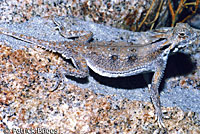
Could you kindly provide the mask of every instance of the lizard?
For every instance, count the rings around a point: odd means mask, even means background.
[[[148,86],[150,92],[150,96],[155,110],[157,122],[160,127],[165,127],[162,118],[162,113],[159,94],[158,89],[164,73],[166,66],[168,57],[171,53],[175,53],[180,49],[185,47],[195,42],[199,36],[199,31],[191,27],[185,23],[177,23],[175,27],[167,30],[162,30],[158,29],[154,31],[156,33],[148,35],[145,39],[145,43],[138,43],[122,41],[117,42],[111,41],[91,41],[93,34],[92,32],[83,35],[72,41],[49,41],[38,39],[34,37],[8,31],[3,28],[0,28],[0,34],[6,35],[22,41],[24,41],[36,46],[43,48],[48,51],[59,53],[63,58],[67,59],[71,59],[74,67],[67,69],[62,72],[63,74],[80,78],[84,78],[89,76],[89,68],[99,75],[107,77],[124,77],[128,76],[135,75],[146,72],[154,72],[154,74],[151,82]],[[66,37],[62,31],[63,27],[58,30],[62,32],[62,36]],[[148,33],[148,31],[141,33],[143,34]],[[66,68],[68,68],[67,65],[66,63]]]

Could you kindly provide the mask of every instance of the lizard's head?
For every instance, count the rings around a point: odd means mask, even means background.
[[[175,45],[174,48],[173,52],[175,52],[179,50],[179,49],[189,45],[193,43],[197,40],[197,34],[188,24],[184,23],[177,23],[173,30],[173,33],[172,40],[175,40],[174,45]]]

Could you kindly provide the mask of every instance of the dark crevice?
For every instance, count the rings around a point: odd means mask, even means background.
[[[157,38],[159,39],[152,42],[150,43],[153,44],[160,42],[164,40],[168,40],[165,38]]]

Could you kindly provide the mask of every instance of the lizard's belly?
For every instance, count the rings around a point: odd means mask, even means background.
[[[154,63],[152,62],[153,63],[149,63],[151,62],[143,64],[134,63],[132,64],[125,61],[123,62],[117,62],[117,61],[114,63],[110,61],[107,61],[95,59],[90,59],[86,58],[87,65],[96,73],[102,76],[109,77],[124,77],[129,76],[136,75],[140,73],[149,72],[151,72],[155,70]]]
[[[82,54],[86,61],[88,66],[95,72],[100,75],[108,77],[124,77],[138,74],[143,72],[154,71],[156,66],[155,64],[154,64],[158,57],[162,56],[162,51],[156,50],[159,45],[166,41],[165,39],[162,40],[148,45],[134,44],[129,43],[125,42],[95,42],[88,44],[84,50],[88,51],[87,52],[83,52],[83,54]]]

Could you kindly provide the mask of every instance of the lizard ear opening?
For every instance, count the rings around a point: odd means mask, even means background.
[[[119,57],[116,55],[112,55],[110,58],[114,61],[116,61]]]

